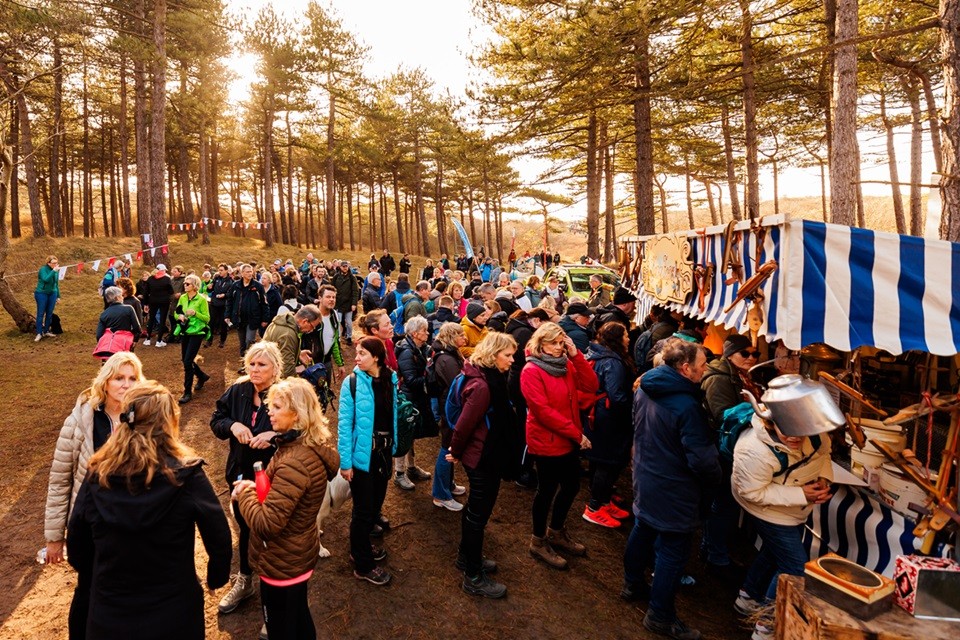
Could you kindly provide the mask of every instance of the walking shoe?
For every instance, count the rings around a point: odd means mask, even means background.
[[[650,586],[644,582],[640,583],[632,583],[625,581],[620,593],[620,598],[628,602],[638,601],[640,600],[647,601],[650,597]]]
[[[166,347],[168,343],[158,340],[155,345],[158,348]]]
[[[386,559],[388,554],[385,548],[381,546],[371,544],[371,551],[374,561],[380,562]]]
[[[479,575],[475,577],[464,576],[462,583],[462,587],[463,591],[471,595],[481,596],[493,599],[498,599],[506,596],[506,586],[490,579],[482,570]]]
[[[388,584],[391,579],[391,575],[386,571],[380,567],[375,567],[367,573],[361,573],[355,570],[354,575],[357,579],[364,580],[378,586],[383,586]]]
[[[195,386],[194,389],[195,392],[198,392],[202,390],[206,382],[210,379],[210,375],[202,374],[198,377],[198,381]]]
[[[536,490],[538,486],[537,477],[531,472],[523,471],[515,482],[516,485],[521,488],[531,490]]]
[[[225,342],[222,342],[222,341],[218,343],[218,348],[224,348],[225,344]]]
[[[751,640],[773,640],[775,637],[775,630],[771,622],[766,624],[759,622],[757,622],[751,636]]]
[[[148,339],[144,340],[142,344],[145,346],[149,346],[151,345],[151,341],[148,337]]]
[[[235,610],[243,600],[252,596],[255,592],[252,575],[238,573],[231,589],[220,601],[218,607],[219,612],[224,614],[229,613]]]
[[[559,570],[563,570],[567,568],[567,561],[556,553],[546,537],[541,538],[536,536],[532,536],[529,551],[530,555],[537,559],[542,561],[551,567]]]
[[[573,540],[567,532],[566,528],[556,530],[548,528],[546,537],[553,548],[575,556],[586,556],[586,547],[582,544]]]
[[[178,399],[178,403],[182,405],[187,403],[191,401],[192,399],[192,394],[188,392],[186,392]]]
[[[455,484],[451,491],[453,496],[461,496],[466,494],[466,488],[462,485],[457,485]]]
[[[677,618],[672,622],[668,623],[660,622],[654,619],[650,611],[648,611],[643,620],[643,626],[647,629],[656,633],[668,636],[677,640],[700,640],[702,634],[697,630],[689,628],[681,621]]]
[[[410,480],[404,473],[396,473],[394,479],[394,483],[400,488],[407,491],[411,491],[415,489],[415,485]]]
[[[410,480],[419,481],[424,481],[432,478],[432,474],[414,465],[415,466],[408,467],[406,471],[406,475]]]
[[[462,504],[451,498],[452,499],[443,500],[433,499],[433,504],[437,507],[441,508],[445,508],[449,510],[455,512],[460,512],[463,508],[463,504]]]
[[[39,333],[35,335],[35,342],[40,342],[43,337],[43,335]]]
[[[600,508],[610,516],[617,520],[622,520],[628,518],[631,514],[627,510],[622,509],[611,502]]]
[[[740,616],[748,617],[757,613],[766,607],[765,602],[750,597],[748,593],[741,589],[734,604],[734,609]]]
[[[258,636],[258,640],[269,640],[268,632],[266,626],[265,622],[262,626]]]
[[[603,527],[611,528],[615,528],[619,527],[621,523],[613,517],[603,508],[592,510],[587,506],[582,514],[582,518],[587,521]]]
[[[495,561],[483,556],[481,570],[483,573],[490,574],[496,573],[498,567]],[[455,562],[455,567],[460,571],[466,571],[466,564],[464,558],[458,555],[457,559]]]
[[[56,334],[53,333],[48,331],[48,332],[43,333],[44,337],[52,338],[56,337]]]
[[[378,524],[374,524],[371,530],[370,535],[372,537],[383,537],[384,529]]]

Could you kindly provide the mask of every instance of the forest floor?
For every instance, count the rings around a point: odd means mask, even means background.
[[[587,496],[585,481],[568,519],[569,531],[588,546],[588,557],[571,559],[569,571],[557,572],[533,561],[528,554],[531,492],[505,482],[487,530],[485,554],[499,562],[497,578],[508,586],[508,596],[500,602],[471,597],[460,592],[460,575],[453,566],[460,532],[460,515],[433,506],[428,481],[408,493],[389,486],[384,512],[393,525],[383,541],[390,554],[385,566],[395,576],[390,586],[379,588],[353,578],[348,549],[349,505],[334,513],[325,527],[323,542],[333,557],[318,560],[308,597],[320,638],[455,638],[656,638],[641,627],[645,606],[623,603],[618,596],[622,580],[622,555],[630,524],[612,531],[588,524],[579,517]],[[79,393],[96,374],[97,363],[90,355],[99,307],[95,275],[69,276],[64,285],[65,302],[59,308],[66,333],[34,344],[32,336],[16,333],[7,317],[0,339],[0,396],[12,400],[10,414],[0,433],[4,480],[0,485],[0,639],[67,638],[67,616],[76,579],[69,565],[41,566],[34,556],[43,545],[43,515],[49,469],[57,436]],[[203,348],[203,368],[214,375],[209,384],[183,408],[181,430],[184,440],[207,461],[207,472],[229,514],[229,492],[223,474],[227,445],[213,436],[208,424],[216,399],[237,376],[237,338],[232,333],[225,349]],[[683,620],[709,638],[749,638],[750,631],[731,609],[737,588],[709,575],[694,555],[688,567],[698,584],[680,589],[677,606]],[[207,638],[256,639],[262,620],[258,597],[251,598],[230,615],[218,615],[217,603],[228,587],[205,596]],[[158,379],[179,396],[183,371],[177,344],[162,348],[139,346],[147,377]],[[232,260],[251,251],[239,243],[223,243],[220,248],[178,246],[176,263],[192,268],[205,261]],[[71,247],[43,244],[42,251],[15,245],[10,274],[17,262],[42,264],[45,252],[60,252],[61,264],[69,264]],[[435,438],[416,443],[420,466],[431,470],[439,446]],[[197,539],[197,570],[203,575],[207,557]],[[34,281],[18,290],[18,297],[27,305]],[[630,482],[626,475],[620,481],[620,493],[630,499]],[[284,250],[256,250],[256,255],[287,255]],[[352,348],[345,351],[352,364]],[[96,254],[94,246],[82,250]]]

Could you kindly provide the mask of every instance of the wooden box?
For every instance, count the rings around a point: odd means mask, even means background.
[[[804,586],[804,578],[800,576],[781,575],[778,587],[776,605],[776,639],[782,640],[958,640],[958,627],[957,623],[916,619],[898,607],[893,607],[869,621],[860,620],[827,602],[807,592]]]

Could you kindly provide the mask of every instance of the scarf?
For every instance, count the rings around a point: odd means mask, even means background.
[[[566,377],[567,371],[568,355],[565,353],[558,357],[555,357],[544,354],[540,356],[528,356],[527,361],[539,367],[551,376],[558,377]]]

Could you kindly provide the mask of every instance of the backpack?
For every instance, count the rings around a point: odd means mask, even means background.
[[[654,345],[653,340],[653,334],[664,322],[657,322],[649,329],[642,332],[635,342],[633,355],[635,364],[639,373],[643,373],[652,368],[652,359],[648,361],[648,357]]]
[[[582,420],[592,430],[594,427],[596,410],[602,401],[606,409],[610,409],[610,401],[607,393],[598,391],[593,402],[591,404],[587,409],[581,412]],[[596,364],[599,360],[591,360],[590,363],[596,374]]]
[[[393,324],[394,334],[397,336],[404,336],[404,313],[405,303],[401,299],[407,294],[402,294],[396,291],[394,291],[396,302],[396,308],[390,312],[389,317]]]
[[[408,399],[404,393],[397,390],[397,402],[395,407],[397,422],[395,447],[392,456],[397,457],[405,456],[412,449],[415,433],[420,427],[422,420],[419,411],[414,404]],[[356,391],[357,379],[355,373],[351,373],[348,379],[351,396],[356,400]]]
[[[461,372],[452,381],[445,400],[444,407],[444,417],[449,429],[454,430],[463,408],[462,399],[462,390],[466,379],[465,375]],[[490,428],[490,414],[492,410],[492,404],[488,409],[485,416],[485,420],[488,431]]]
[[[719,432],[718,448],[721,457],[732,463],[735,446],[742,433],[751,426],[754,410],[751,404],[747,402],[743,402],[724,411],[723,420]],[[810,441],[813,451],[792,465],[788,465],[788,459],[787,454],[768,444],[767,446],[776,457],[780,465],[780,470],[773,474],[775,478],[784,474],[784,483],[792,471],[804,465],[814,456],[821,446],[821,435],[810,436]]]
[[[430,398],[440,398],[443,391],[443,384],[438,375],[436,369],[436,360],[440,353],[432,353],[427,360],[425,372],[425,380],[427,393]]]

